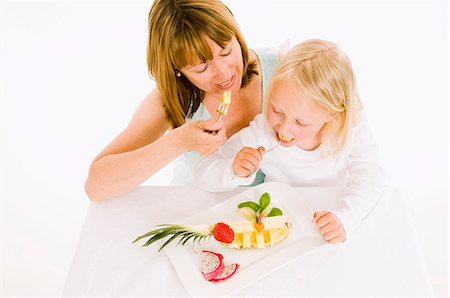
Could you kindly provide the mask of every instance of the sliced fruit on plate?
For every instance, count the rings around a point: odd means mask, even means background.
[[[224,267],[221,273],[209,281],[215,282],[218,282],[226,280],[233,276],[236,272],[240,265],[236,263],[233,263],[235,264],[228,265]]]
[[[264,228],[258,231],[257,228],[261,224],[256,224],[250,221],[245,221],[229,224],[230,228],[234,231],[235,236],[233,241],[230,243],[220,243],[224,246],[228,248],[240,249],[253,248],[262,248],[274,245],[281,242],[286,239],[289,234],[289,223],[287,214],[280,216],[276,216],[264,218],[261,221]]]
[[[260,196],[259,204],[251,201],[239,203],[237,213],[247,221],[229,225],[235,234],[235,240],[230,243],[221,243],[228,248],[242,249],[249,248],[262,248],[276,244],[286,239],[289,233],[289,224],[288,217],[278,208],[272,207],[270,195],[266,192]]]
[[[223,256],[220,254],[215,253],[210,251],[205,251],[205,249],[202,253],[201,264],[203,277],[207,280],[212,280],[217,277],[221,274],[223,273],[224,265],[222,259],[223,261]]]
[[[178,243],[184,245],[187,241],[191,240],[198,243],[206,238],[214,235],[215,238],[219,243],[228,248],[240,249],[253,248],[262,248],[274,245],[286,239],[289,234],[289,223],[287,214],[279,216],[267,217],[260,220],[263,225],[263,230],[257,230],[257,225],[250,221],[245,221],[227,224],[222,223],[211,226],[205,225],[197,225],[193,226],[185,225],[160,225],[162,228],[151,231],[137,238],[133,243],[142,239],[149,237],[147,242],[142,246],[147,246],[159,240],[169,236],[172,236],[162,244],[159,250],[160,251],[176,238],[179,238]],[[214,227],[220,228],[215,231]]]
[[[213,236],[216,241],[228,248],[240,249],[253,248],[264,248],[279,243],[288,237],[290,226],[288,218],[280,209],[272,207],[270,203],[270,195],[267,193],[263,193],[260,198],[259,204],[250,201],[239,204],[237,213],[246,220],[242,222],[228,223],[219,222],[213,225],[193,225],[165,224],[157,225],[160,227],[136,238],[133,243],[145,238],[148,238],[146,243],[142,246],[147,246],[157,241],[169,237],[161,246],[158,251],[160,251],[175,239],[179,239],[177,245],[181,243],[183,245],[191,240],[194,244]]]

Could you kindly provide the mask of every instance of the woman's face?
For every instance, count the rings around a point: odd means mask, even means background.
[[[210,39],[207,40],[213,54],[213,59],[196,65],[189,65],[180,69],[181,73],[197,87],[207,93],[213,93],[221,96],[224,91],[236,92],[240,89],[241,85],[243,69],[243,59],[240,45],[237,39],[234,36],[224,49]]]
[[[330,114],[320,108],[310,100],[303,95],[299,90],[292,79],[287,79],[276,82],[269,100],[267,110],[267,119],[270,126],[274,132],[274,136],[278,142],[285,147],[296,146],[305,149],[311,149],[320,145],[320,131],[324,124],[332,119]]]

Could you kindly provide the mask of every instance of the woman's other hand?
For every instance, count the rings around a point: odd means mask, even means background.
[[[187,151],[195,151],[205,156],[209,155],[216,151],[226,140],[226,129],[223,122],[211,119],[209,120],[199,120],[190,122],[183,125],[177,129],[177,134],[179,134],[177,138],[179,145]]]

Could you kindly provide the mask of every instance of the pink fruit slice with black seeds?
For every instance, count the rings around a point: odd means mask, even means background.
[[[224,268],[224,265],[222,260],[223,256],[220,254],[215,253],[210,251],[202,251],[202,256],[201,260],[202,264],[202,273],[205,279],[207,280],[211,280],[221,274]]]
[[[235,274],[240,265],[236,263],[233,264],[229,265],[228,265],[223,268],[222,272],[210,281],[217,282],[223,281],[228,279]]]

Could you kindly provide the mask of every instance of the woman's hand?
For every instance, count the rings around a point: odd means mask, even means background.
[[[207,156],[215,152],[221,144],[222,145],[226,140],[226,129],[223,122],[211,119],[209,120],[200,120],[187,123],[175,130],[178,135],[177,139],[180,146],[187,151],[195,151],[205,156]]]
[[[243,177],[250,177],[259,167],[259,165],[265,151],[264,147],[261,146],[256,149],[249,147],[245,147],[239,151],[235,158],[233,162],[233,172],[236,176]]]
[[[346,235],[344,228],[338,217],[331,212],[327,211],[319,211],[314,213],[313,218],[313,223],[316,223],[323,237],[328,243],[333,244],[345,241]]]

